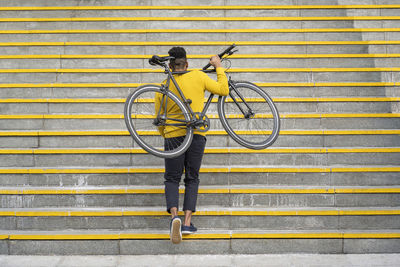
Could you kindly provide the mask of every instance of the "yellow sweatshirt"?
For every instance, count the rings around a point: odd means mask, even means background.
[[[191,107],[194,112],[201,112],[204,106],[205,90],[209,91],[210,93],[224,96],[229,94],[228,82],[223,68],[216,68],[217,77],[217,81],[212,79],[202,71],[196,70],[183,74],[176,74],[174,77],[183,93],[186,98],[192,100]],[[165,138],[169,138],[182,136],[186,135],[186,131],[174,126],[170,126],[162,126],[158,129],[161,135]],[[174,102],[169,100],[167,106],[167,113],[170,118],[173,114],[177,114],[181,111]],[[155,109],[157,113],[160,107],[162,95],[160,94],[156,94],[155,99]],[[179,97],[181,97],[172,81],[170,83],[170,91]],[[206,132],[201,132],[194,130],[194,134],[199,134],[205,136]],[[176,115],[175,118],[184,119],[183,115]],[[161,110],[161,115],[164,111],[164,104]],[[166,123],[177,123],[171,121]],[[162,82],[165,84],[166,81]]]

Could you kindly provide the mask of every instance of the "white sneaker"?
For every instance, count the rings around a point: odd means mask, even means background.
[[[180,218],[179,217],[175,217],[171,220],[170,227],[170,240],[171,240],[173,244],[178,244],[182,241],[181,222]]]

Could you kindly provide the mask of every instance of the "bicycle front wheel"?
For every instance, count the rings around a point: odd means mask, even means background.
[[[249,82],[234,82],[230,88],[229,96],[220,96],[218,104],[218,111],[221,122],[224,128],[227,132],[238,144],[251,149],[263,149],[273,144],[278,137],[280,129],[280,120],[278,111],[275,105],[269,95],[256,85]]]
[[[191,144],[193,136],[193,128],[187,126],[190,119],[190,115],[186,107],[180,99],[172,93],[161,89],[161,87],[156,85],[145,85],[140,87],[129,96],[125,103],[124,116],[126,125],[131,135],[138,145],[151,154],[163,158],[171,158],[176,157],[184,153]],[[156,97],[160,99],[161,104],[156,107],[155,100]],[[165,134],[166,139],[163,138],[159,129]],[[179,138],[166,138],[169,136],[179,136]]]

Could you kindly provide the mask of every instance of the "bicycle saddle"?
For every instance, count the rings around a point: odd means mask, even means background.
[[[174,59],[174,57],[170,56],[161,57],[156,55],[153,55],[152,58],[149,59],[149,64],[153,65],[157,65],[164,66],[164,62],[165,62],[171,59]]]

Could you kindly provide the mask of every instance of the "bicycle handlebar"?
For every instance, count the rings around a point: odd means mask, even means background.
[[[149,64],[154,65],[165,66],[165,62],[171,59],[174,59],[174,57],[170,56],[161,57],[156,55],[153,55],[152,58],[149,59]],[[218,55],[220,59],[225,55],[228,54],[230,55],[234,53],[235,51],[232,52],[232,50],[237,46],[234,44],[228,47],[228,48]],[[211,65],[209,62],[207,65],[202,68],[202,70],[207,70]]]
[[[230,46],[225,50],[223,52],[219,54],[218,55],[220,59],[226,54],[228,54],[232,51],[231,50],[235,48],[236,46],[237,45],[233,44]],[[204,70],[208,69],[211,65],[211,63],[209,63],[202,68]]]

